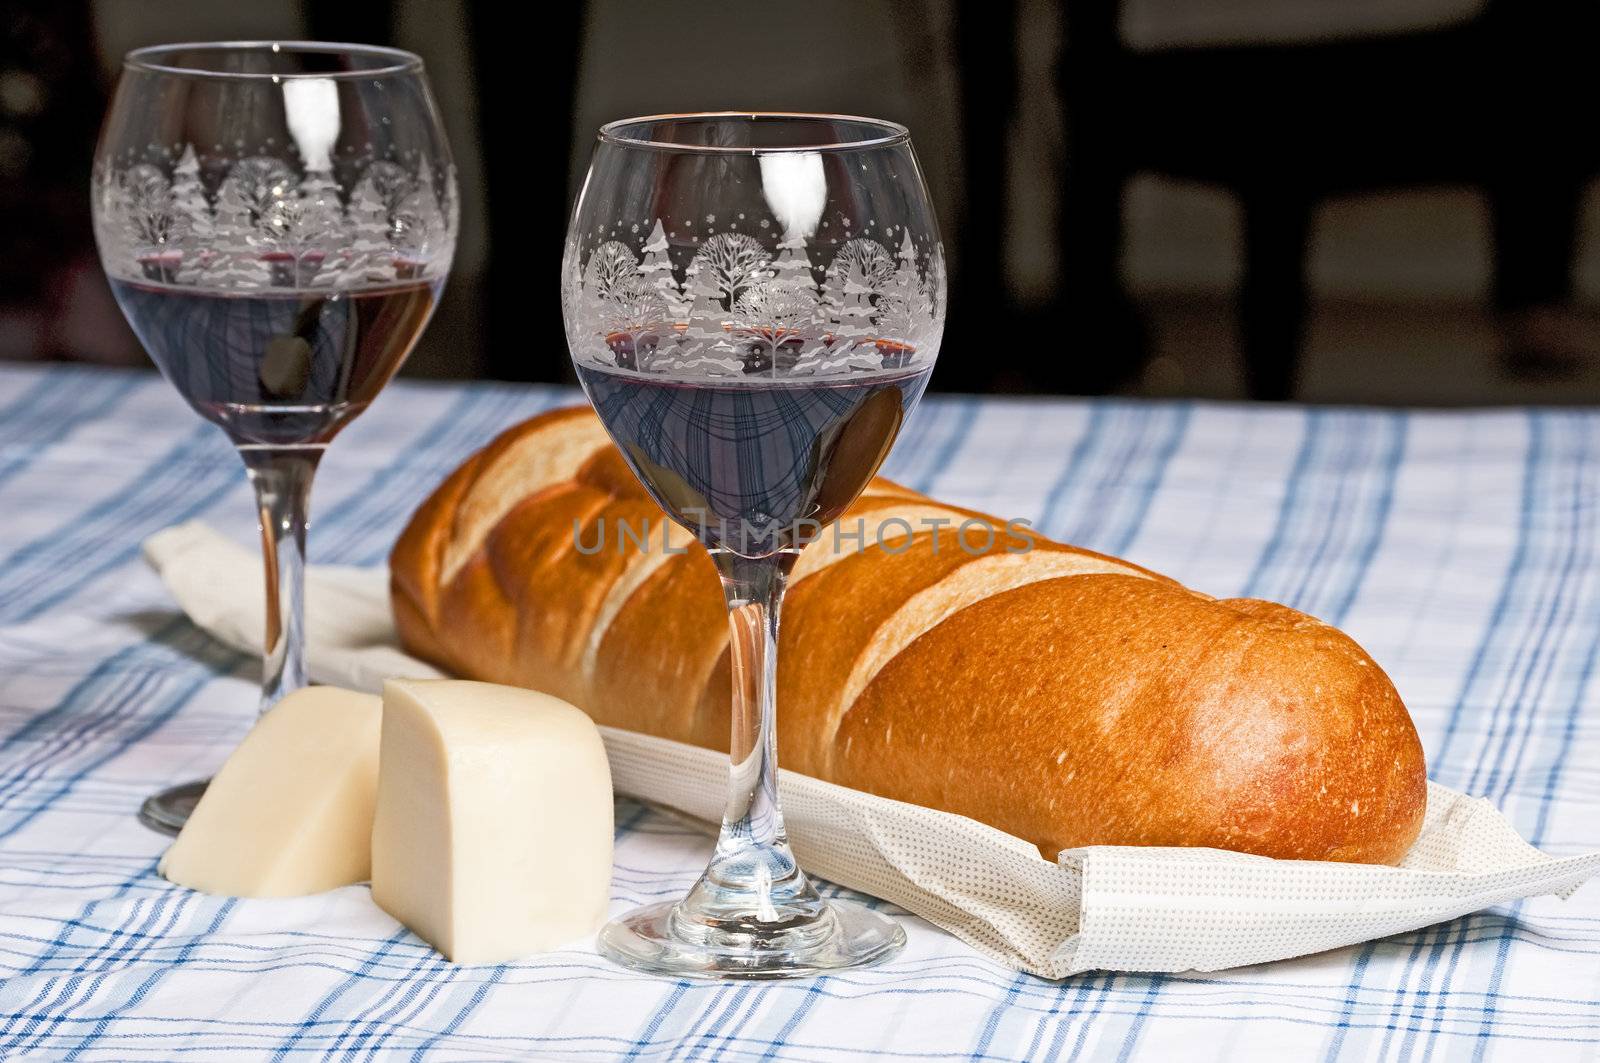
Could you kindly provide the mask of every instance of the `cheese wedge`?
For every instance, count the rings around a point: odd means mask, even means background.
[[[586,714],[559,699],[524,689],[467,681],[392,680],[385,684],[378,799],[372,839],[372,892],[375,902],[456,963],[498,963],[569,944],[594,933],[606,915],[612,866],[613,810],[609,770],[599,732]]]
[[[285,697],[259,721],[210,782],[205,793],[159,864],[159,872],[172,882],[207,893],[244,897],[282,897],[312,894],[370,878],[370,839],[377,787],[381,702],[377,697],[330,687],[307,687]]]

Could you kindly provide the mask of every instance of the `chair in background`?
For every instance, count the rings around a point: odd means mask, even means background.
[[[1490,203],[1495,241],[1495,307],[1511,315],[1565,300],[1569,293],[1576,211],[1584,185],[1600,168],[1600,143],[1583,119],[1600,9],[1556,0],[1490,0],[1475,19],[1436,30],[1369,39],[1286,45],[1248,45],[1133,52],[1119,38],[1116,0],[1068,0],[1058,83],[1067,117],[1065,190],[1061,222],[1065,315],[1084,336],[1098,318],[1114,336],[1129,305],[1117,277],[1123,188],[1135,172],[1146,171],[1222,185],[1238,198],[1244,214],[1244,275],[1238,294],[1241,343],[1251,395],[1283,400],[1293,396],[1307,307],[1306,246],[1313,210],[1328,196],[1424,184],[1468,184],[1484,189]],[[1141,357],[1130,345],[1110,345],[1107,356]]]

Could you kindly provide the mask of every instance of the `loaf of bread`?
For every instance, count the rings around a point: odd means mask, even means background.
[[[1422,751],[1412,721],[1385,672],[1344,633],[1292,609],[1256,599],[1215,600],[1128,562],[1036,538],[1001,529],[990,549],[972,514],[878,478],[840,523],[868,529],[866,544],[826,534],[800,555],[783,608],[779,657],[780,763],[787,768],[857,789],[968,816],[1035,843],[1050,859],[1063,848],[1095,844],[1208,846],[1282,858],[1395,863],[1409,850],[1423,822],[1426,788]],[[587,407],[550,412],[505,432],[448,478],[417,512],[390,557],[394,608],[406,648],[460,676],[530,687],[572,701],[603,724],[727,750],[730,684],[725,606],[710,558],[651,503]],[[621,523],[650,530],[647,549],[618,532]]]

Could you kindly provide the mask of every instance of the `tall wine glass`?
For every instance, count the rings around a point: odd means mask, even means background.
[[[457,224],[455,182],[449,149],[418,57],[395,49],[302,41],[159,45],[128,54],[98,145],[91,186],[94,226],[102,263],[128,321],[161,371],[200,415],[223,429],[237,449],[256,494],[265,563],[266,625],[262,711],[306,682],[303,659],[303,574],[308,497],[317,465],[332,437],[368,406],[406,358],[433,312],[450,266]],[[199,781],[148,798],[139,815],[151,827],[176,834],[205,787]]]
[[[706,871],[684,899],[634,910],[603,928],[600,949],[623,965],[661,973],[737,977],[801,975],[879,962],[904,944],[896,923],[860,905],[820,899],[790,852],[776,788],[776,662],[780,608],[787,577],[802,548],[855,499],[881,463],[926,384],[940,343],[944,298],[942,254],[936,223],[906,129],[893,123],[830,115],[728,113],[654,116],[604,126],[571,224],[563,262],[563,309],[569,345],[579,379],[621,452],[653,498],[707,547],[719,573],[729,609],[733,681],[730,786],[718,843]]]

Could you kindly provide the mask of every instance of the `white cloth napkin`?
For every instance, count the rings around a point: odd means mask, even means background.
[[[1431,783],[1424,831],[1401,867],[1275,860],[1210,849],[1093,846],[1065,851],[1051,864],[1029,843],[967,818],[862,793],[785,771],[779,783],[790,835],[801,864],[825,879],[898,903],[1002,962],[1051,979],[1089,970],[1168,972],[1216,970],[1303,955],[1415,929],[1519,898],[1570,893],[1600,868],[1600,853],[1555,859],[1528,845],[1490,804]],[[437,677],[440,671],[403,653],[397,644],[383,570],[314,565],[307,576],[308,669],[313,680],[374,692],[388,676]],[[159,532],[144,543],[145,555],[193,622],[231,646],[255,652],[263,641],[263,581],[257,556],[203,524],[189,522]],[[617,790],[711,823],[721,817],[727,762],[722,754],[628,731],[602,727]]]

